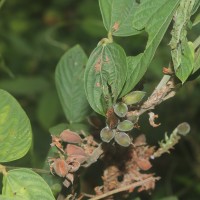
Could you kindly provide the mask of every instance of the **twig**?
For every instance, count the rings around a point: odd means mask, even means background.
[[[150,178],[144,179],[146,180],[139,181],[135,183],[131,184],[127,186],[126,186],[113,190],[101,195],[99,195],[90,199],[91,200],[97,200],[102,199],[104,198],[112,195],[118,193],[129,190],[129,189],[137,187],[142,185],[146,183],[154,180],[158,180],[158,178],[148,177]]]
[[[149,98],[142,104],[138,110],[128,112],[127,115],[129,118],[133,115],[134,116],[138,116],[138,117],[144,113],[155,108],[155,106],[159,105],[159,104],[168,99],[174,96],[175,94],[174,88],[174,84],[170,75],[164,75],[160,82],[155,89]]]

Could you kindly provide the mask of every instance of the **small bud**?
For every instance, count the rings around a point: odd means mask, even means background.
[[[128,94],[122,98],[123,102],[127,105],[130,105],[139,103],[144,97],[146,93],[147,92],[139,91],[134,91]]]
[[[106,127],[102,129],[100,133],[100,136],[102,140],[103,141],[107,143],[108,143],[113,139],[115,135],[115,131],[110,129],[107,127]]]
[[[180,124],[177,126],[177,129],[179,134],[184,136],[188,134],[190,131],[190,125],[186,122],[184,122]]]
[[[127,147],[131,144],[131,140],[129,136],[124,132],[117,132],[115,135],[115,139],[114,137],[115,140],[120,146]]]
[[[126,104],[122,102],[118,103],[114,106],[114,111],[117,116],[121,117],[125,117],[127,112],[128,112],[128,108]]]
[[[138,115],[134,113],[134,110],[133,112],[129,112],[126,116],[128,120],[134,123],[134,124],[137,123],[137,122],[139,118],[139,116]]]
[[[124,132],[128,131],[131,131],[133,129],[134,125],[131,121],[127,120],[123,120],[125,121],[120,122],[117,127],[117,129],[121,131],[126,131]]]

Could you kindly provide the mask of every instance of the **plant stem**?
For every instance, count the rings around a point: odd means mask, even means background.
[[[99,195],[88,200],[97,200],[102,199],[104,198],[112,195],[118,193],[129,190],[129,189],[137,187],[142,185],[146,183],[151,181],[158,180],[158,178],[157,178],[149,177],[151,178],[147,178],[147,179],[136,182],[127,186],[126,186],[113,190],[101,195]]]

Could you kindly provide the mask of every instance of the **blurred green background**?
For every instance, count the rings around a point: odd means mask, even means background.
[[[97,0],[36,0],[32,1],[22,0],[7,0],[0,10],[0,88],[4,89],[11,93],[20,103],[26,112],[31,121],[34,137],[34,142],[32,150],[24,159],[11,163],[11,165],[20,166],[42,167],[48,151],[51,138],[48,129],[55,125],[66,121],[59,102],[55,87],[54,78],[54,74],[55,68],[62,54],[68,49],[77,43],[81,44],[88,56],[101,38],[106,37],[106,32],[103,26]],[[165,132],[170,133],[181,122],[186,121],[190,123],[191,127],[191,133],[179,143],[173,151],[171,155],[164,155],[155,161],[153,169],[157,176],[163,177],[157,184],[155,189],[150,196],[145,193],[140,194],[141,199],[150,199],[154,200],[175,195],[178,199],[189,200],[200,200],[200,90],[200,79],[194,81],[188,82],[180,89],[175,97],[162,104],[154,111],[160,115],[158,120],[162,125],[157,129],[150,127],[146,114],[140,122],[142,132],[145,133],[150,144],[156,144],[158,140],[162,139]],[[143,80],[144,84],[144,89],[149,95],[162,77],[162,67],[167,66],[170,58],[170,49],[168,45],[170,38],[170,31],[168,31],[160,45],[153,61]],[[144,50],[147,39],[147,35],[143,34],[138,36],[123,38],[114,38],[114,40],[124,47],[128,55],[136,55]],[[200,26],[196,25],[189,33],[189,37],[192,41],[200,34]]]

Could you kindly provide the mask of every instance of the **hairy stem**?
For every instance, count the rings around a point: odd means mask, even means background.
[[[129,190],[129,189],[137,187],[142,185],[146,183],[151,181],[158,180],[158,178],[155,178],[151,177],[149,178],[148,178],[144,180],[136,182],[127,186],[126,186],[113,190],[101,195],[99,195],[90,199],[91,200],[97,200],[102,199],[104,198],[112,195],[118,193]]]

